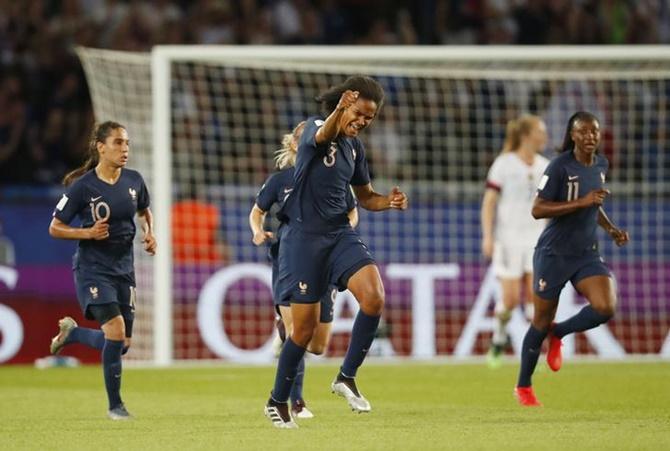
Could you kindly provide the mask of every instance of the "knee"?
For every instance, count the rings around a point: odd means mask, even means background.
[[[593,310],[601,316],[603,317],[603,322],[607,322],[613,317],[615,313],[615,309],[614,305],[608,304],[604,304],[600,305],[592,305]]]
[[[539,312],[536,310],[533,318],[532,325],[535,329],[541,331],[545,332],[549,330],[551,326],[553,320],[553,316],[545,312]]]
[[[364,313],[371,316],[378,316],[382,314],[383,309],[385,302],[385,295],[383,287],[375,287],[365,292],[359,301],[360,306]]]
[[[104,324],[102,328],[106,339],[118,341],[125,341],[125,326],[123,318],[121,316],[117,316]]]
[[[307,349],[308,351],[309,352],[315,355],[323,355],[327,347],[325,343],[312,343],[314,342],[310,343]]]
[[[291,333],[291,338],[294,343],[301,347],[307,348],[314,334],[314,329],[313,325],[307,324],[298,324],[294,323]]]

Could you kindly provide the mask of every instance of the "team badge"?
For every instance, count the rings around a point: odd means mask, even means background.
[[[544,279],[540,278],[538,282],[538,285],[539,291],[544,291],[546,287],[546,282]]]
[[[600,172],[601,182],[604,184],[606,180],[606,177],[604,173],[602,172]]]
[[[129,188],[129,193],[133,201],[135,201],[137,196],[136,190],[132,189],[134,188]]]
[[[98,297],[98,288],[94,286],[93,286],[89,288],[89,290],[91,294],[93,299],[97,299]]]
[[[298,285],[300,292],[301,295],[305,295],[307,294],[308,284],[300,281]]]

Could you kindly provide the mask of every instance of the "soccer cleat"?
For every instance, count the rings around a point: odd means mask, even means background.
[[[348,378],[339,373],[337,377],[331,385],[332,391],[334,393],[345,398],[353,411],[359,413],[366,413],[371,411],[371,405],[357,389],[354,378]]]
[[[559,371],[562,365],[562,353],[561,349],[562,345],[562,342],[560,338],[556,337],[550,331],[549,338],[549,345],[547,354],[546,359],[548,365],[553,372]]]
[[[122,421],[125,420],[129,420],[133,418],[131,414],[127,410],[123,404],[122,404],[108,411],[108,418],[112,420],[118,420]]]
[[[314,415],[306,406],[304,400],[298,400],[292,404],[291,411],[293,417],[300,419],[309,419],[314,417]]]
[[[293,420],[290,413],[288,403],[279,403],[270,398],[267,404],[264,408],[264,415],[272,422],[275,427],[288,429],[297,428],[299,427]]]
[[[542,403],[537,399],[531,386],[527,387],[515,387],[514,392],[515,397],[522,406],[529,407],[541,407]]]
[[[50,346],[50,350],[51,354],[58,354],[62,349],[65,345],[65,342],[72,330],[78,326],[76,322],[73,318],[67,316],[59,320],[58,324],[59,328],[59,332],[56,336],[52,338]]]
[[[503,347],[502,345],[492,344],[487,354],[486,358],[488,366],[492,369],[499,368],[502,364],[502,359]]]

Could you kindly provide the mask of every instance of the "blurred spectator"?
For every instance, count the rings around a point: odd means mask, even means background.
[[[670,6],[667,0],[264,0],[0,0],[0,160],[0,183],[55,183],[64,172],[78,164],[86,147],[84,143],[93,118],[87,87],[73,45],[147,52],[155,44],[359,44],[382,45],[445,44],[575,44],[670,43]]]

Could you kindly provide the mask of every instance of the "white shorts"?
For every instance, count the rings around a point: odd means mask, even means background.
[[[493,251],[492,262],[494,273],[498,278],[507,279],[519,279],[526,273],[532,274],[533,268],[533,260],[534,246],[508,246],[495,242]]]

